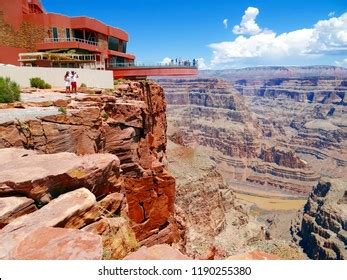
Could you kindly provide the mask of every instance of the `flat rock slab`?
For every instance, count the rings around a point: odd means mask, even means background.
[[[128,256],[123,259],[126,260],[191,260],[189,257],[184,255],[179,251],[166,244],[162,244],[158,245],[155,245],[151,247],[142,247],[137,251],[128,255]]]
[[[66,100],[72,97],[64,93],[50,92],[34,92],[32,93],[21,93],[21,101],[24,102],[36,102],[51,101],[55,101],[61,99]]]
[[[13,253],[12,258],[19,260],[102,260],[103,251],[102,240],[100,236],[79,230],[72,229],[54,228],[49,227],[47,228],[40,228],[28,235],[17,247]]]
[[[34,203],[34,200],[24,197],[0,197],[0,228],[1,228],[8,224],[13,220],[16,218],[25,214],[28,214],[36,210],[36,207]]]
[[[112,187],[108,180],[119,173],[119,160],[115,155],[109,154],[95,154],[83,156],[78,156],[72,153],[42,154],[38,154],[35,152],[16,148],[0,149],[0,194],[5,195],[14,195],[21,194],[36,200],[40,200],[45,203],[61,194],[81,187],[82,186],[92,190],[96,194],[101,194],[111,192],[107,189]]]
[[[72,218],[82,215],[96,204],[95,196],[88,190],[83,188],[64,194],[53,200],[49,204],[30,214],[22,216],[18,218],[0,230],[0,259],[12,259],[12,252],[19,244],[23,240],[34,231],[43,227],[62,227]]]
[[[0,124],[3,123],[15,121],[17,119],[21,121],[31,120],[37,118],[41,118],[41,117],[54,115],[61,114],[58,109],[57,107],[29,107],[31,108],[19,109],[15,108],[11,109],[0,109]]]

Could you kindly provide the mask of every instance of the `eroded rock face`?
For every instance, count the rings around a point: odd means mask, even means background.
[[[347,215],[346,192],[346,183],[340,180],[329,179],[321,182],[314,187],[302,212],[297,221],[295,221],[291,229],[295,239],[301,246],[309,257],[313,259],[347,259]]]
[[[12,253],[12,258],[18,260],[101,260],[103,255],[103,249],[100,236],[78,230],[71,229],[55,228],[45,227],[47,228],[40,228],[27,235],[20,243]]]
[[[10,148],[6,149],[0,149],[0,158],[2,159],[0,165],[0,196],[5,196],[21,194],[42,203],[46,203],[61,194],[79,188],[83,186],[90,190],[97,196],[104,195],[115,191],[117,180],[119,176],[119,161],[116,156],[109,154],[96,154],[80,157],[71,153],[60,153],[47,155],[15,148]]]
[[[194,149],[177,145],[169,141],[168,146],[169,170],[176,177],[177,186],[176,203],[184,213],[186,220],[185,250],[188,255],[197,258],[207,255],[211,249],[215,244],[215,237],[224,229],[226,222],[225,214],[233,205],[234,196],[232,192],[225,183],[221,175],[217,172],[215,163],[206,155],[206,151],[201,148]]]

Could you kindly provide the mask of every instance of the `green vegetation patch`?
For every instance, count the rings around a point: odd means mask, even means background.
[[[0,77],[0,103],[10,103],[21,100],[20,99],[20,87],[17,83],[13,81],[9,78],[6,78]]]
[[[51,85],[47,83],[42,79],[38,77],[34,77],[30,79],[30,83],[31,87],[42,89],[51,89],[52,87]]]

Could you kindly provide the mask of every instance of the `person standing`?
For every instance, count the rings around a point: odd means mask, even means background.
[[[71,72],[67,71],[64,77],[65,85],[65,91],[66,93],[70,93],[71,91],[71,78],[70,73]]]
[[[78,74],[74,71],[72,71],[71,74],[71,83],[72,93],[77,93],[77,78],[79,78]]]

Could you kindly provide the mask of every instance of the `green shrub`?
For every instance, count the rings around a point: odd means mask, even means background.
[[[45,89],[51,89],[52,87],[50,84],[46,83],[45,84]]]
[[[62,107],[61,106],[58,110],[59,112],[65,115],[67,114],[67,112],[66,108]]]
[[[35,77],[30,79],[30,83],[31,87],[42,89],[51,89],[52,87],[51,85],[45,82],[45,81],[38,77]]]
[[[20,100],[20,88],[18,84],[13,81],[12,82],[10,78],[6,78],[0,77],[0,103],[9,103]]]
[[[114,82],[114,86],[124,83],[126,81],[123,79],[115,79]]]

